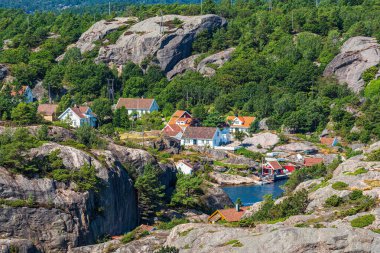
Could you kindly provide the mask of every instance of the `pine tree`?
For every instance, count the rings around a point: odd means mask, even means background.
[[[155,214],[163,204],[164,192],[164,186],[161,185],[158,179],[159,173],[152,165],[148,165],[144,167],[144,171],[143,175],[139,176],[135,183],[135,187],[138,193],[138,204],[139,212],[141,219],[142,223],[149,223],[155,215]]]

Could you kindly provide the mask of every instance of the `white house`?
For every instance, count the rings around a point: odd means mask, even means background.
[[[255,118],[256,117],[244,116],[228,116],[227,118],[227,122],[226,122],[229,126],[231,134],[237,131],[248,133],[250,127],[253,122],[254,122]]]
[[[20,86],[22,87],[18,90],[17,91],[15,85],[13,88],[12,86],[11,95],[12,97],[21,96],[23,97],[23,101],[27,103],[32,103],[34,101],[34,97],[32,91],[32,89],[28,86]]]
[[[86,124],[90,125],[92,127],[96,127],[96,123],[97,121],[96,116],[89,107],[85,106],[73,106],[75,107],[68,108],[57,118],[62,121],[67,122],[73,127],[77,128]]]
[[[182,136],[181,141],[181,145],[190,146],[203,146],[214,147],[219,146],[225,144],[227,144],[229,141],[228,135],[223,134],[221,130],[219,128],[213,127],[194,127],[188,126],[185,130]]]
[[[194,169],[194,168],[189,162],[182,160],[178,162],[177,161],[176,166],[177,170],[183,173],[184,174],[185,174],[189,175],[193,173]]]
[[[158,111],[159,107],[155,99],[135,98],[119,98],[119,99],[116,105],[116,109],[121,109],[119,108],[125,107],[127,110],[129,115],[136,113],[137,117],[141,117],[144,114],[150,113],[154,111]]]

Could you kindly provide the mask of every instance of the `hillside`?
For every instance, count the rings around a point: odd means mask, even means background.
[[[0,248],[7,252],[155,252],[378,252],[380,243],[380,148],[380,0],[331,2],[322,0],[316,7],[314,1],[283,2],[221,1],[205,0],[202,4],[156,4],[150,5],[117,3],[109,15],[106,1],[43,1],[37,6],[35,1],[0,2],[0,7],[14,7],[20,9],[0,9]],[[256,204],[241,208],[242,200],[228,195],[222,187],[268,186],[279,179],[287,179],[276,199],[262,191]],[[35,12],[78,5],[67,11]],[[221,213],[222,209],[233,217],[229,220]]]

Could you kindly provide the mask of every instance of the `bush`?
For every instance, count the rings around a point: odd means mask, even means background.
[[[135,233],[136,235],[135,231],[130,231],[132,232],[129,232],[122,237],[121,242],[125,244],[130,242],[134,240],[135,240]]]
[[[372,214],[367,214],[369,215],[364,215],[354,219],[351,222],[351,226],[353,227],[362,228],[372,224],[375,220],[375,216]]]
[[[349,196],[350,200],[358,200],[362,198],[364,196],[362,191],[360,190],[354,190]]]
[[[155,251],[155,253],[179,253],[179,250],[176,248],[174,247],[164,246],[159,249],[160,250]]]
[[[245,156],[243,157],[249,158],[255,160],[260,160],[263,156],[262,154],[258,152],[254,152],[246,149],[245,148],[241,148],[237,150],[236,149],[236,154],[241,155]]]
[[[355,176],[360,174],[364,174],[368,172],[365,168],[360,168],[358,169],[353,172],[346,172],[343,174],[347,175],[350,175]]]
[[[178,219],[176,218],[174,219],[169,222],[165,222],[161,223],[158,225],[158,229],[167,230],[169,230],[173,228],[178,225],[187,223],[190,222],[186,219]]]
[[[348,184],[347,184],[343,182],[340,181],[336,182],[332,184],[332,188],[336,190],[346,190],[348,188]]]
[[[380,149],[376,150],[367,155],[367,159],[365,160],[370,161],[380,161]]]
[[[325,204],[326,206],[331,207],[336,207],[340,205],[343,201],[344,200],[340,197],[336,195],[332,195],[332,196],[327,199],[326,198]]]

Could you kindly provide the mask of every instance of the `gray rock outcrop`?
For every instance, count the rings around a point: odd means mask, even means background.
[[[4,80],[9,73],[8,67],[4,64],[0,64],[0,81]]]
[[[162,17],[162,21],[160,16],[150,18],[133,25],[122,35],[119,38],[115,44],[101,47],[96,62],[100,62],[111,63],[118,66],[122,65],[129,61],[140,64],[145,60],[152,61],[160,66],[164,72],[168,72],[181,60],[191,55],[191,46],[194,40],[199,33],[205,30],[211,31],[226,24],[226,20],[216,15],[211,15],[195,16],[167,15]]]
[[[175,76],[183,73],[188,70],[200,72],[204,76],[213,76],[217,70],[214,69],[222,67],[227,61],[231,59],[232,54],[235,50],[235,48],[230,48],[214,54],[207,57],[202,60],[196,65],[196,59],[202,55],[199,54],[193,55],[180,61],[176,64],[172,70],[167,73],[167,78],[170,80]]]
[[[92,26],[84,33],[81,36],[74,46],[80,49],[81,53],[84,53],[93,50],[96,46],[94,43],[104,38],[108,34],[124,26],[127,27],[139,20],[135,17],[117,17],[110,20],[102,20],[96,23]]]
[[[353,37],[346,41],[341,48],[340,52],[327,66],[323,74],[325,76],[335,76],[340,83],[347,83],[349,88],[353,91],[357,93],[363,89],[365,84],[363,79],[361,77],[362,73],[369,68],[380,63],[380,47],[375,38],[358,36],[359,37]]]
[[[298,152],[313,151],[317,151],[318,149],[315,145],[309,142],[292,142],[294,143],[284,144],[286,145],[276,146],[273,151],[289,152],[287,153]]]
[[[165,244],[180,249],[180,252],[191,252],[206,253],[215,252],[222,253],[239,252],[272,253],[285,252],[289,253],[308,252],[308,253],[317,252],[380,252],[380,236],[367,230],[361,229],[335,228],[322,228],[318,229],[312,228],[296,228],[292,227],[273,229],[266,231],[258,231],[247,229],[226,227],[222,226],[201,224],[184,224],[176,227],[172,230]],[[185,232],[186,236],[180,236],[184,234]]]

